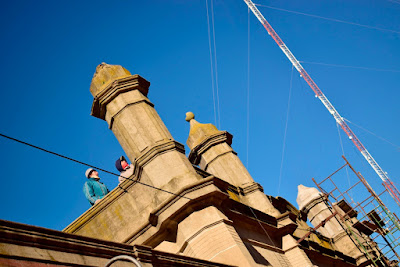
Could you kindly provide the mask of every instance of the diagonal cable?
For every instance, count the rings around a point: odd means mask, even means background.
[[[290,84],[290,86],[288,100],[287,110],[285,127],[283,143],[282,152],[281,163],[280,168],[280,172],[278,184],[278,196],[280,192],[280,190],[281,182],[283,166],[286,143],[286,140],[288,124],[290,108],[290,104],[292,88],[293,72],[293,64],[292,66]]]
[[[343,156],[345,156],[345,154],[342,140],[340,130],[339,125],[340,124],[336,123],[337,128],[340,142],[342,153]],[[351,185],[348,169],[346,165],[346,169],[345,167],[348,183],[350,189]],[[353,197],[352,195],[350,196],[352,201],[354,202]],[[351,192],[350,192],[351,194],[353,193]]]
[[[362,27],[372,29],[400,34],[400,31],[396,31],[394,30],[388,29],[372,26],[356,23],[337,19],[325,17],[317,15],[300,12],[291,10],[284,9],[266,5],[260,4],[254,4],[257,6],[263,7],[267,8],[286,12],[301,15],[327,20],[340,23],[348,24],[350,25]]]
[[[345,118],[342,118],[346,121],[367,132],[368,133],[375,136],[376,137],[384,141],[398,149],[400,152],[400,146],[396,144],[391,142],[384,138],[366,129],[365,128],[354,123]]]
[[[300,63],[307,64],[311,64],[327,66],[335,67],[348,68],[359,69],[375,71],[384,72],[389,72],[400,73],[400,70],[388,69],[372,68],[368,67],[356,66],[343,65],[337,64],[332,64],[319,62],[315,62],[299,61]]]
[[[20,140],[0,133],[0,136],[5,138],[25,145],[56,156],[87,166],[101,171],[118,177],[119,175],[117,174],[87,163],[68,157],[60,154],[40,147]],[[145,186],[164,192],[177,196],[191,200],[190,198],[165,190],[161,188],[156,187],[136,180],[121,176],[122,178],[130,180]]]

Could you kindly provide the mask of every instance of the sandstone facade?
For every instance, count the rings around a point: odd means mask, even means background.
[[[107,260],[117,255],[129,255],[136,258],[143,266],[356,266],[365,266],[369,264],[354,244],[350,244],[346,238],[341,236],[341,225],[330,219],[317,233],[311,233],[303,241],[299,242],[311,229],[306,223],[307,215],[312,224],[318,224],[331,214],[330,208],[320,201],[322,196],[318,191],[300,187],[298,200],[301,212],[281,197],[272,197],[265,194],[262,187],[253,179],[232,148],[232,134],[218,129],[213,124],[203,124],[196,121],[191,113],[186,114],[191,127],[187,143],[190,149],[189,158],[185,156],[184,146],[173,139],[147,96],[151,84],[139,75],[132,75],[123,67],[102,63],[97,67],[90,89],[93,96],[92,115],[106,121],[134,166],[133,174],[96,204],[60,232],[1,221],[0,264],[6,262],[11,266],[16,262],[36,262],[38,267],[43,263],[58,266],[70,265],[83,266],[103,266]]]

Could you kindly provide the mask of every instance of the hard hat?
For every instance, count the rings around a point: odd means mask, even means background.
[[[90,174],[93,170],[94,171],[96,170],[92,168],[88,168],[85,173],[85,175],[88,179]]]

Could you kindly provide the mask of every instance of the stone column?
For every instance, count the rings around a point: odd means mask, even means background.
[[[186,115],[186,119],[190,124],[190,132],[187,140],[187,144],[191,150],[189,156],[189,161],[198,166],[202,169],[214,175],[219,178],[224,180],[235,186],[240,188],[246,202],[249,205],[272,216],[281,215],[272,205],[267,197],[263,192],[262,186],[255,182],[235,152],[231,147],[232,141],[232,135],[226,131],[221,131],[211,124],[202,124],[196,121],[193,113],[189,112]]]
[[[357,244],[357,240],[364,243],[365,241],[360,233],[350,225],[341,224],[338,214],[329,219],[328,217],[332,216],[335,212],[325,200],[322,193],[315,188],[298,185],[298,195],[296,200],[299,206],[299,209],[306,213],[309,220],[314,227],[315,227],[322,222],[324,223],[316,230],[327,237],[332,239],[333,243],[338,250],[346,255],[347,255],[356,259],[358,264],[364,263],[367,259],[362,250]],[[347,230],[346,232],[347,227],[351,227],[351,233]],[[357,238],[353,237],[355,234]]]
[[[189,183],[198,180],[195,170],[185,156],[184,151],[184,146],[174,140],[154,108],[154,106],[147,97],[150,83],[138,75],[133,75],[121,66],[102,63],[97,68],[91,83],[90,90],[94,98],[91,115],[106,121],[129,158],[135,165],[135,173],[138,179],[145,177],[145,182],[160,188],[169,183],[167,190],[175,190]]]
[[[326,204],[322,193],[315,188],[298,185],[298,195],[296,200],[299,206],[299,210],[304,210],[306,213],[309,220],[314,227],[316,226],[333,214],[332,209]],[[329,238],[331,238],[343,231],[343,227],[341,225],[338,221],[336,217],[333,218],[325,222],[324,226],[319,227],[318,231],[323,235]]]

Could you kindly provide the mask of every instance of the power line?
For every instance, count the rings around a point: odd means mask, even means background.
[[[317,62],[312,62],[302,61],[298,61],[301,63],[309,64],[313,64],[320,65],[337,67],[348,68],[360,69],[367,70],[385,72],[391,72],[400,73],[400,70],[386,69],[372,68],[368,67],[352,66],[346,65],[332,64]]]
[[[246,168],[248,168],[249,162],[249,140],[250,120],[250,10],[248,7],[248,35],[247,33],[248,40],[247,67],[247,123],[246,127],[247,127],[246,153]]]
[[[20,140],[0,133],[0,136],[5,138],[25,145],[56,156],[87,166],[101,171],[118,177],[119,175],[117,174],[87,163],[71,158],[55,152],[45,149],[40,147]],[[190,198],[165,190],[161,188],[155,187],[155,186],[144,183],[137,180],[131,179],[130,178],[121,176],[122,178],[130,180],[145,186],[164,192],[177,196],[191,200]]]
[[[399,4],[400,6],[400,1],[392,0],[386,0],[389,1],[393,3]]]
[[[331,21],[341,23],[367,28],[372,29],[383,31],[391,32],[393,33],[400,34],[400,31],[396,31],[394,30],[388,29],[372,26],[356,23],[342,20],[331,18],[321,16],[317,15],[300,12],[296,11],[279,8],[265,5],[259,4],[254,4],[257,6],[263,7],[276,10],[302,15]]]
[[[292,66],[290,84],[290,86],[288,100],[287,110],[285,127],[283,143],[282,152],[281,162],[280,169],[280,174],[278,182],[278,194],[279,196],[282,174],[284,158],[286,143],[286,139],[287,133],[288,123],[290,108],[290,104],[292,88],[293,72],[293,64]]]
[[[276,247],[275,243],[266,230],[260,222],[260,221],[257,216],[253,210],[250,206],[248,206],[253,215],[260,226],[263,230],[266,235],[272,244]],[[277,255],[275,254],[277,253],[273,253],[277,259],[279,263],[279,261],[280,261]]]
[[[211,0],[211,15],[212,21],[213,35],[214,53],[214,59],[215,69],[214,67],[215,73],[215,77],[216,91],[217,101],[218,119],[218,128],[220,128],[221,127],[220,122],[220,112],[219,93],[218,74],[217,55],[216,40],[215,35],[214,16],[213,1],[215,0]]]
[[[340,124],[336,123],[337,128],[340,142],[342,153],[343,156],[345,156],[345,154],[342,140],[340,130],[339,125]],[[351,184],[349,175],[347,165],[346,168],[345,167],[348,183],[350,189],[351,185]],[[352,202],[353,200],[353,196],[351,192],[351,197],[350,195]]]
[[[94,165],[83,162],[63,155],[43,148],[26,142],[6,135],[0,133],[1,138],[2,137],[16,142],[36,149],[45,152],[74,162],[85,166],[90,167],[103,172],[116,176],[120,176],[120,175],[117,174],[98,167]],[[192,200],[192,199],[169,191],[141,182],[140,181],[131,179],[127,177],[121,176],[121,177],[135,182],[136,183],[167,193],[183,198],[190,200]],[[272,243],[273,244],[275,245],[274,242],[260,222],[260,221],[257,216],[254,212],[252,208],[248,206],[258,223]],[[277,257],[278,261],[280,260]]]
[[[212,51],[211,38],[209,17],[209,13],[208,0],[206,0],[206,7],[207,19],[208,33],[209,47],[210,63],[211,75],[212,85],[213,101],[214,113],[214,117],[215,125],[217,125],[216,105],[215,94],[214,74],[213,64]]]

